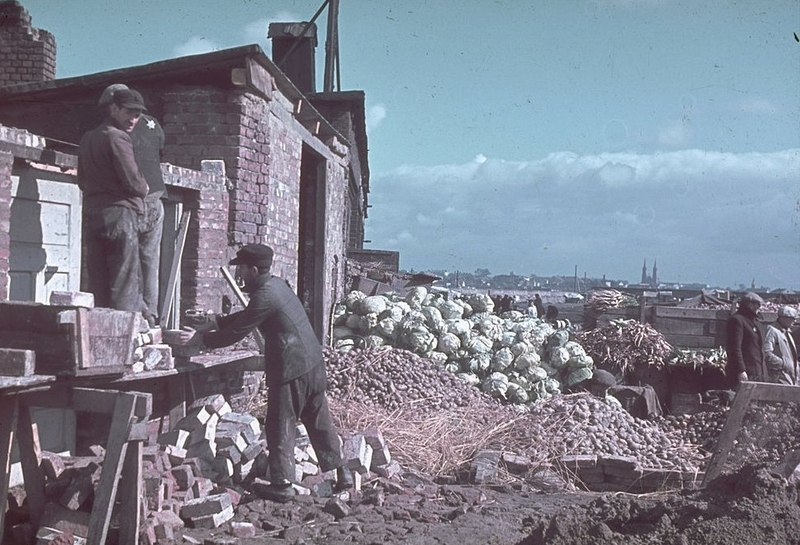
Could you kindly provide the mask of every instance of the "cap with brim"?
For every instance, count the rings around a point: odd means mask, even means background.
[[[273,258],[273,250],[268,246],[260,244],[253,244],[242,247],[237,253],[236,257],[229,262],[230,265],[247,265],[262,268],[267,268],[271,266]]]
[[[764,299],[757,294],[753,292],[746,292],[741,298],[741,302],[755,302],[759,304],[764,304]]]
[[[134,110],[147,111],[143,100],[140,95],[138,95],[129,89],[122,89],[113,93],[113,103],[120,107]]]
[[[788,317],[796,319],[798,315],[798,311],[794,307],[788,306],[783,306],[779,308],[777,313],[778,317]]]
[[[112,84],[105,88],[98,102],[98,106],[105,106],[113,102],[113,96],[115,92],[122,90],[129,89],[127,85],[120,83],[115,83],[117,84]]]

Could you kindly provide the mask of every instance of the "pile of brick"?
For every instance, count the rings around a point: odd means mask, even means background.
[[[233,521],[234,512],[243,495],[250,493],[257,495],[269,484],[266,442],[258,419],[252,415],[235,413],[223,395],[213,395],[195,401],[190,406],[185,417],[175,423],[172,430],[158,435],[155,441],[143,447],[142,478],[142,497],[145,516],[141,542],[145,545],[168,542],[179,537],[182,528],[217,528],[225,524],[234,536],[245,537],[253,530]],[[38,544],[44,545],[63,535],[86,537],[94,489],[99,481],[104,453],[102,447],[92,446],[92,456],[70,457],[44,452],[41,464],[46,481],[47,505],[38,533]],[[400,465],[392,459],[381,433],[376,429],[344,437],[342,448],[346,464],[354,473],[354,488],[349,491],[334,495],[335,471],[321,472],[305,427],[298,423],[295,444],[296,490],[298,494],[328,498],[343,510],[347,501],[359,493],[362,482],[378,478],[390,478],[401,473]]]
[[[132,361],[126,363],[125,370],[126,375],[139,373],[147,371],[169,370],[174,368],[174,363],[172,347],[163,341],[161,328],[153,328],[148,331],[139,333],[134,341],[134,349]]]

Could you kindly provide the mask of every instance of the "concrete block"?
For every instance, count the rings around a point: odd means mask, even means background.
[[[94,297],[92,293],[77,291],[78,292],[58,291],[53,291],[50,295],[49,304],[56,306],[74,306],[88,308],[94,308],[95,304]]]
[[[35,370],[36,356],[34,350],[29,350],[6,348],[0,348],[0,375],[20,377],[35,375]]]

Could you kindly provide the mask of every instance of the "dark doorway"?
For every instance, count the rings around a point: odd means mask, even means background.
[[[298,280],[297,293],[304,306],[316,333],[321,343],[324,337],[323,332],[324,316],[322,291],[324,267],[325,213],[326,194],[325,189],[325,160],[307,146],[303,146],[301,165],[298,267]]]

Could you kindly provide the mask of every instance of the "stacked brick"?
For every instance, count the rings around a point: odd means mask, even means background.
[[[0,2],[0,59],[0,65],[3,69],[0,73],[0,87],[15,84],[48,81],[55,79],[56,67],[56,42],[54,36],[48,32],[32,27],[30,15],[19,2],[13,0],[8,2]]]

